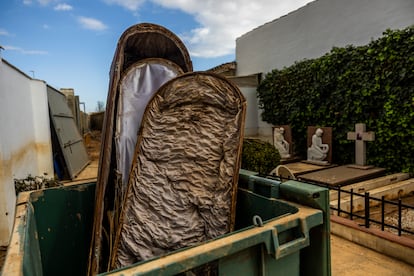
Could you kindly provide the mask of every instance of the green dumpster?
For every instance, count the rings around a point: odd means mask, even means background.
[[[174,275],[199,268],[208,264],[214,269],[213,275],[331,275],[330,256],[329,191],[325,188],[296,181],[281,182],[277,180],[259,176],[252,172],[240,170],[236,217],[236,231],[196,246],[181,249],[159,257],[101,275]],[[20,194],[17,205],[15,224],[2,275],[86,275],[92,227],[95,187],[93,182]]]

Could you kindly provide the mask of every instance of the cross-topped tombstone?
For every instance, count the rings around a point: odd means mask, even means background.
[[[361,166],[366,166],[366,141],[374,141],[375,137],[375,133],[371,131],[367,132],[366,131],[366,125],[362,123],[359,123],[355,124],[355,132],[348,132],[347,135],[347,139],[350,140],[354,140],[355,142],[355,161],[356,165]]]

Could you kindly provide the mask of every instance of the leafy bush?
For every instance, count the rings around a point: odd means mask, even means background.
[[[307,126],[331,126],[333,130],[333,163],[344,164],[354,162],[354,141],[347,141],[347,132],[354,130],[355,123],[366,123],[368,131],[375,131],[375,142],[369,142],[367,148],[367,163],[385,168],[390,172],[414,172],[413,156],[414,138],[414,25],[403,30],[387,30],[382,37],[364,46],[357,47],[351,46],[340,48],[334,48],[328,53],[320,58],[298,62],[289,67],[268,73],[257,89],[260,107],[264,110],[262,114],[262,120],[275,125],[290,124],[298,153],[302,157],[306,157],[306,148]]]
[[[263,174],[269,174],[273,169],[279,165],[280,161],[280,157],[279,153],[276,148],[272,145],[270,143],[255,139],[244,139],[242,153],[242,160],[241,167],[244,169],[256,172]]]

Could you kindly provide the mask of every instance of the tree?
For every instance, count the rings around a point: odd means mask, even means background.
[[[98,101],[97,104],[96,111],[99,112],[104,111],[105,109],[105,103],[102,101]]]

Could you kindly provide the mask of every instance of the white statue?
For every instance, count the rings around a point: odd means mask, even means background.
[[[289,143],[285,140],[284,135],[284,128],[280,127],[282,128],[275,128],[274,131],[274,145],[278,150],[281,157],[282,158],[290,158],[291,156],[289,153]]]
[[[322,161],[325,159],[329,150],[329,145],[327,144],[323,144],[322,141],[323,130],[319,127],[315,132],[312,137],[312,144],[308,149],[308,160],[311,161]],[[328,161],[323,161],[325,162],[327,162]]]

